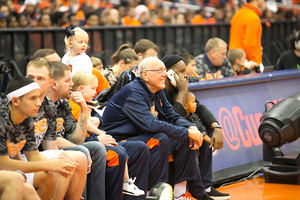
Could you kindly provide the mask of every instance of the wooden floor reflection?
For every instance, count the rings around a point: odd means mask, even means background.
[[[271,183],[265,183],[264,178],[260,177],[258,177],[251,180],[247,180],[242,182],[229,185],[217,189],[218,191],[226,193],[229,193],[231,196],[230,200],[300,200],[300,186],[298,185],[285,184]]]

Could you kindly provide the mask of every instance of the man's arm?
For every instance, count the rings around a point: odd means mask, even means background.
[[[42,144],[43,150],[57,150],[60,148],[58,148],[56,140],[53,141],[45,140],[46,139],[42,140]]]
[[[81,107],[81,110],[80,115],[78,120],[77,125],[73,133],[68,136],[71,136],[67,139],[77,144],[81,144],[84,142],[86,133],[87,131],[87,117],[89,113],[86,103],[83,97],[81,92],[72,92],[72,94],[70,96],[71,99]],[[72,116],[71,109],[68,114]]]

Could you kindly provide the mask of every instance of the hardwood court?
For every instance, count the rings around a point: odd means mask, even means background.
[[[265,183],[264,178],[262,177],[258,177],[251,180],[247,180],[242,182],[229,185],[217,189],[218,191],[226,193],[229,193],[231,196],[230,200],[300,200],[300,185],[285,184],[271,183]]]

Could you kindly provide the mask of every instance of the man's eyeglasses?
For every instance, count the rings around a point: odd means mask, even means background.
[[[147,71],[151,71],[158,72],[162,74],[162,73],[166,73],[166,69],[165,68],[163,69],[149,70],[144,70]]]

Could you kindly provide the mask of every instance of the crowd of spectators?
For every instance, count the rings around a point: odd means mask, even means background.
[[[24,1],[0,0],[0,28],[46,27],[65,27],[73,23],[78,26],[82,26],[87,27],[105,25],[105,26],[118,25],[133,26],[175,24],[181,25],[188,24],[211,24],[221,22],[229,22],[236,11],[240,9],[245,4],[241,0],[237,6],[231,3],[222,3],[215,5],[214,9],[207,9],[200,4],[201,10],[192,10],[179,8],[178,4],[174,3],[169,6],[164,6],[163,1],[156,1],[156,4],[149,3],[149,1],[137,0],[122,1],[117,5],[110,3],[110,1],[88,0],[73,0],[69,1],[49,0],[26,0]],[[262,12],[262,22],[273,22],[277,20],[281,20],[295,18],[299,18],[299,15],[291,10],[283,11],[285,10],[272,9],[272,7],[265,6]]]

